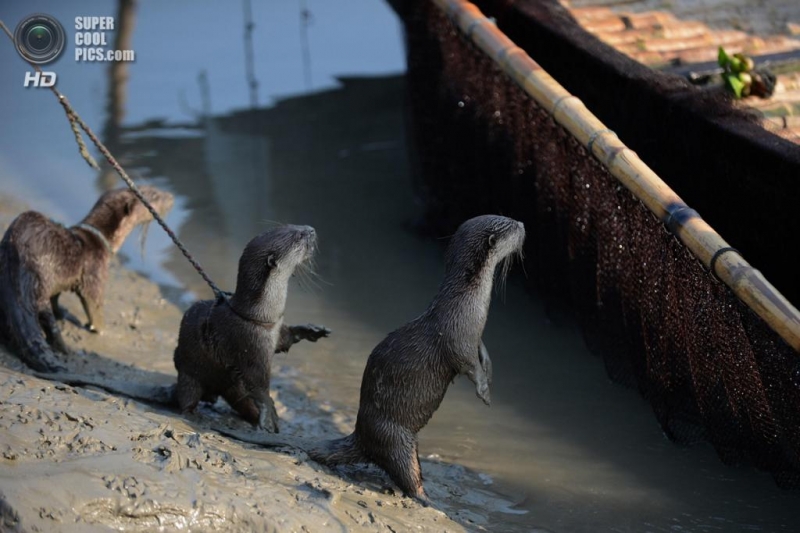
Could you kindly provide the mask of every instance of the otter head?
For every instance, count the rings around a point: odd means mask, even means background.
[[[137,225],[148,222],[153,219],[149,211],[133,192],[127,187],[105,192],[98,200],[83,222],[96,228],[105,235],[114,252],[118,251],[126,238]],[[153,207],[162,218],[172,208],[174,200],[172,193],[163,191],[151,186],[141,186],[139,188],[143,196]]]
[[[240,259],[236,293],[261,289],[271,280],[287,280],[293,273],[296,267],[309,260],[313,257],[316,247],[316,233],[313,227],[307,226],[284,225],[270,230],[255,237],[247,244]]]
[[[462,223],[451,240],[448,248],[446,262],[446,269],[448,273],[458,272],[463,273],[470,279],[481,276],[485,273],[492,273],[499,262],[504,262],[503,274],[507,271],[513,253],[521,254],[525,236],[524,225],[520,222],[506,217],[495,215],[485,215],[472,218]]]

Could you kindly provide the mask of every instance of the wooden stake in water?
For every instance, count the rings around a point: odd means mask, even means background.
[[[243,0],[244,16],[244,38],[246,78],[250,94],[250,107],[255,109],[258,105],[258,82],[255,76],[254,63],[254,57],[252,35],[255,26],[252,17],[252,11],[251,0]]]

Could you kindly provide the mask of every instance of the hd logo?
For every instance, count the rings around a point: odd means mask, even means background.
[[[39,70],[38,65],[44,65],[57,59],[63,50],[66,42],[66,36],[62,25],[53,17],[43,14],[35,14],[27,17],[18,24],[15,31],[14,39],[17,50],[23,58],[35,67],[35,72],[25,72],[24,87],[54,87],[57,77],[56,72],[46,72]]]
[[[54,87],[57,77],[55,72],[36,71],[32,72],[25,72],[24,87],[28,87],[32,85],[34,87]]]

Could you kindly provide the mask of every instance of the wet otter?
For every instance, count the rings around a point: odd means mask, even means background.
[[[520,252],[525,236],[524,224],[502,216],[480,216],[464,222],[451,240],[446,256],[446,273],[437,295],[423,314],[388,335],[369,356],[362,380],[360,402],[355,431],[349,436],[318,445],[302,440],[282,440],[266,435],[256,435],[215,427],[219,431],[245,441],[270,446],[290,446],[305,450],[313,460],[328,465],[363,462],[372,462],[384,469],[405,494],[426,503],[417,451],[417,434],[428,422],[439,406],[449,385],[457,375],[466,375],[475,384],[477,395],[488,405],[491,380],[491,361],[481,338],[487,317],[496,266],[501,263],[502,276],[507,272],[512,254]]]
[[[181,323],[178,344],[174,353],[174,361],[178,374],[176,397],[182,413],[192,412],[200,400],[214,400],[220,394],[245,420],[271,431],[278,432],[278,418],[269,391],[271,361],[274,353],[288,351],[291,345],[302,339],[315,341],[331,332],[323,326],[310,325],[287,326],[282,323],[288,288],[288,281],[297,266],[312,258],[316,245],[316,233],[312,227],[287,225],[273,229],[251,240],[240,258],[236,290],[230,299],[210,300],[195,303],[185,314]]]
[[[51,349],[68,354],[68,350],[56,321],[64,316],[57,302],[61,291],[72,291],[78,294],[87,317],[87,328],[98,333],[103,327],[102,306],[110,259],[118,250],[134,227],[152,219],[150,213],[128,188],[106,192],[97,201],[89,213],[78,225],[67,228],[34,211],[23,212],[11,224],[0,243],[0,338],[5,339],[28,367],[42,371],[60,371],[64,369]],[[172,194],[145,185],[140,191],[159,213],[166,213],[173,204]]]

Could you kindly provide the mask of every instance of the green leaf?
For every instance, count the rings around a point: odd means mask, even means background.
[[[726,68],[730,62],[729,57],[722,46],[719,46],[718,51],[718,63],[722,68]]]
[[[734,94],[736,99],[740,99],[742,97],[742,93],[746,85],[739,79],[738,75],[731,73],[729,73],[724,75],[725,82],[729,88]]]

